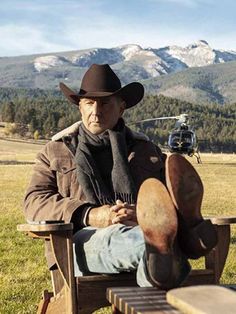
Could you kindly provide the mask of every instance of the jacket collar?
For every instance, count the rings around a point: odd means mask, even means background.
[[[78,133],[79,126],[82,122],[83,121],[78,121],[70,126],[55,134],[51,139],[53,141],[57,141],[62,140],[63,137],[68,136],[72,136],[77,133]],[[131,130],[132,134],[134,138],[134,139],[141,140],[149,141],[149,137],[142,133],[141,133]]]
[[[76,133],[78,132],[79,126],[82,122],[83,121],[79,121],[75,123],[59,132],[54,135],[51,139],[52,141],[56,141],[60,140],[64,137],[67,136],[71,136]]]

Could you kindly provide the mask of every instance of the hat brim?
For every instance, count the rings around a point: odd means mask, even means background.
[[[61,90],[68,100],[76,105],[79,105],[79,100],[82,98],[94,98],[107,97],[115,95],[119,95],[125,102],[126,104],[126,108],[129,108],[134,106],[139,102],[142,100],[144,93],[144,88],[142,84],[138,82],[133,82],[125,86],[114,92],[82,92],[81,90],[79,94],[77,94],[67,86],[63,83],[59,84]]]

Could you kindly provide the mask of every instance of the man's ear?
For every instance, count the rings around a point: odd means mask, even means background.
[[[120,118],[122,116],[126,107],[126,105],[125,101],[122,100],[120,108]]]

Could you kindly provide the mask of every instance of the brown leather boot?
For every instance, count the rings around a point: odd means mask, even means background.
[[[158,286],[164,289],[169,289],[178,286],[188,273],[189,271],[189,266],[186,260],[183,261],[183,257],[176,243],[177,225],[178,225],[176,211],[174,205],[166,188],[158,179],[151,178],[144,181],[139,190],[137,202],[137,216],[138,222],[144,234],[146,245],[146,259],[148,272],[150,281],[154,286]],[[183,264],[185,267],[185,273],[183,278]]]
[[[217,235],[215,229],[210,220],[204,220],[201,214],[201,206],[203,195],[203,184],[198,174],[192,165],[184,157],[176,153],[167,157],[166,162],[166,184],[172,200],[178,212],[179,219],[179,227],[178,234],[179,244],[182,250],[186,253],[188,257],[195,258],[205,255],[217,244]]]

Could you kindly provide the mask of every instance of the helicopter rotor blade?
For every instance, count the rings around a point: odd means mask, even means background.
[[[128,125],[140,124],[138,123],[149,122],[159,120],[175,119],[177,119],[180,117],[178,116],[174,116],[170,117],[162,117],[154,118],[146,119],[135,122],[128,123],[130,124]]]
[[[177,120],[176,124],[178,125],[184,123],[186,123],[188,115],[188,114],[183,113],[178,116],[161,117],[153,118],[146,119],[135,122],[128,123],[130,124],[128,125],[133,125],[141,123],[150,122],[160,120],[164,120],[173,119]]]

